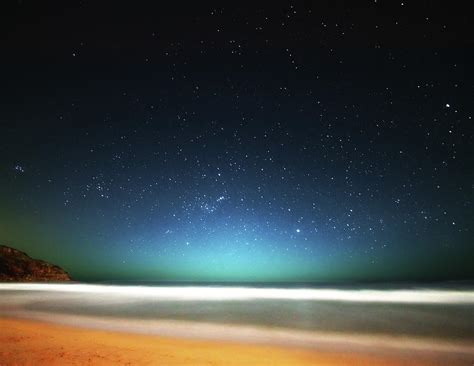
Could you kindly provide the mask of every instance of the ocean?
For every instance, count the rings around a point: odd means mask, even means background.
[[[71,283],[63,284],[11,284],[0,284],[0,316],[33,319],[70,325],[112,330],[181,337],[236,340],[263,343],[289,344],[310,347],[327,343],[349,345],[376,345],[390,348],[416,348],[474,353],[474,286],[469,283],[458,283],[431,285],[320,286],[309,284],[237,284],[156,283],[98,284]]]

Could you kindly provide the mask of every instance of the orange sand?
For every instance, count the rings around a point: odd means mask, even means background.
[[[49,324],[35,321],[0,318],[0,365],[171,365],[306,365],[442,365],[467,364],[456,358],[441,359],[435,355],[418,355],[414,358],[412,354],[396,355],[387,355],[360,353],[347,353],[290,348],[280,348],[272,346],[240,344],[235,343],[177,339],[76,328]]]

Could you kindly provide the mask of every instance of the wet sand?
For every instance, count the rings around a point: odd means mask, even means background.
[[[361,349],[360,351],[350,350],[312,349],[292,347],[282,347],[190,339],[183,339],[98,330],[51,324],[45,322],[7,318],[0,318],[0,365],[217,365],[387,365],[472,365],[472,356],[439,352],[380,352],[376,350]]]

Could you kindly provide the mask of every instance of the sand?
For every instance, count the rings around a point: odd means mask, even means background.
[[[310,349],[304,349],[210,341],[168,338],[153,336],[77,328],[36,321],[0,318],[0,365],[213,365],[387,365],[473,365],[468,356],[446,354],[406,353],[402,352],[387,354],[366,351],[360,352],[347,352]]]

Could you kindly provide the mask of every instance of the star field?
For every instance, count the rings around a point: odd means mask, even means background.
[[[78,279],[221,280],[250,281],[347,281],[472,279],[473,181],[473,43],[466,11],[417,2],[323,2],[318,5],[282,3],[277,6],[220,6],[160,7],[77,1],[39,5],[25,1],[12,5],[6,15],[7,35],[5,45],[0,136],[0,241],[62,265]]]

